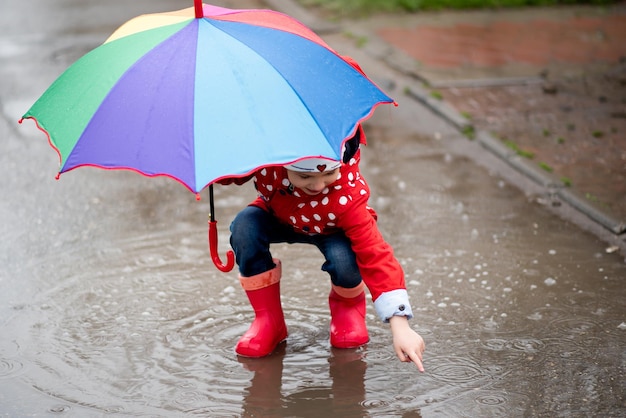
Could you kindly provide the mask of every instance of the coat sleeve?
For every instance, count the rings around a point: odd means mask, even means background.
[[[342,228],[351,242],[363,280],[371,293],[377,313],[382,320],[387,322],[391,316],[397,315],[411,317],[413,316],[407,295],[403,269],[395,257],[392,247],[384,239],[378,228],[375,218],[366,205],[366,196],[358,200],[341,218],[341,222],[337,225]]]

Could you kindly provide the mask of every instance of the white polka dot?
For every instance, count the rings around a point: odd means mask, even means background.
[[[316,201],[311,201],[310,203],[311,207],[315,208],[319,203]]]
[[[290,219],[293,224],[296,224],[297,221],[295,217],[294,216],[290,216]]]
[[[339,200],[339,204],[342,205],[346,205],[348,202],[348,198],[345,196],[341,196]]]
[[[262,169],[260,173],[261,173],[262,176],[266,176],[267,175],[267,171],[266,169]]]
[[[273,190],[273,186],[272,185],[268,185],[266,186],[267,190],[271,192]]]
[[[337,179],[338,180],[342,178],[342,174],[343,173],[339,172]]]
[[[293,191],[295,192],[293,193],[295,197],[301,197],[301,196],[297,191]]]
[[[327,226],[331,227],[335,227],[333,226],[337,225],[333,222],[329,222],[328,221]]]
[[[319,226],[315,226],[314,229],[317,233],[321,233],[322,231],[320,227]]]
[[[351,166],[356,164],[356,162],[357,162],[355,158],[351,158],[350,162],[349,163]]]
[[[340,185],[336,185],[338,186],[334,186],[335,191],[336,190],[339,190],[343,187]]]
[[[324,188],[322,192],[322,194],[327,194],[329,193],[329,189],[328,188]]]
[[[323,206],[324,205],[328,205],[329,201],[329,198],[328,197],[324,197],[321,202]]]
[[[348,175],[348,180],[352,182],[353,180],[354,182],[354,175],[351,171]]]
[[[316,221],[321,221],[322,218],[321,217],[319,214],[314,214],[313,217]]]
[[[300,209],[302,209],[305,205],[305,203],[301,203],[296,206]]]
[[[306,223],[310,222],[310,219],[303,215],[302,214],[301,219],[302,221]]]
[[[282,185],[286,187],[288,187],[290,183],[288,179],[283,179],[282,181]]]
[[[361,189],[360,191],[360,195],[366,195],[367,193],[367,191],[365,189]]]
[[[330,220],[334,220],[336,219],[336,215],[335,214],[331,212],[332,213],[328,213],[328,217]]]
[[[356,185],[356,183],[349,182],[348,185],[351,187],[355,187]]]

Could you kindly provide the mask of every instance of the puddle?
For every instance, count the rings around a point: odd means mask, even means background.
[[[20,381],[23,396],[35,396],[31,411],[70,416],[178,416],[182,415],[239,416],[317,416],[324,414],[352,416],[521,416],[533,411],[539,414],[559,409],[617,416],[623,401],[624,376],[620,358],[626,337],[622,328],[625,269],[618,256],[602,254],[602,244],[532,204],[509,185],[440,148],[439,152],[420,153],[432,145],[425,139],[409,138],[383,146],[377,140],[367,151],[366,162],[374,191],[373,202],[383,202],[379,222],[405,269],[416,316],[414,325],[427,341],[424,375],[395,359],[387,329],[367,307],[371,342],[359,350],[332,350],[328,345],[327,279],[319,269],[321,257],[304,246],[277,246],[274,254],[284,260],[283,302],[290,336],[278,353],[264,360],[238,359],[232,348],[253,317],[234,273],[222,274],[213,268],[206,251],[206,201],[198,202],[168,182],[155,181],[145,190],[146,179],[128,174],[113,178],[84,213],[84,204],[70,205],[67,212],[33,227],[57,233],[39,235],[47,251],[21,246],[12,250],[23,262],[10,262],[6,282],[13,288],[5,298],[3,333],[9,337],[0,350],[0,386]],[[218,188],[221,243],[227,243],[227,223],[254,193],[244,188]],[[8,411],[19,411],[19,406],[4,398]],[[395,180],[386,188],[385,175]],[[558,380],[560,389],[549,389]]]
[[[456,136],[442,131],[437,140],[411,134],[388,136],[386,128],[373,127],[362,165],[373,192],[371,203],[379,213],[379,225],[403,265],[415,315],[413,326],[426,339],[425,374],[395,358],[387,325],[379,322],[370,303],[367,318],[371,341],[358,350],[336,350],[329,347],[328,279],[320,269],[323,260],[313,247],[277,245],[273,254],[283,260],[283,305],[290,334],[286,343],[269,358],[249,360],[236,357],[233,347],[254,317],[234,272],[225,275],[214,268],[208,254],[206,236],[208,205],[168,179],[147,179],[134,174],[81,169],[54,180],[56,157],[40,135],[10,125],[8,112],[39,92],[8,69],[0,84],[4,92],[0,130],[6,139],[6,153],[0,153],[0,163],[6,168],[1,209],[0,272],[0,413],[10,416],[124,417],[237,416],[473,417],[478,416],[624,416],[626,378],[623,359],[626,342],[625,286],[626,267],[618,254],[605,254],[605,244],[546,210],[512,186],[454,152]],[[252,186],[216,188],[221,254],[227,249],[229,221],[254,196]]]

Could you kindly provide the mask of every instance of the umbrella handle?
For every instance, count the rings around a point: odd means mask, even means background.
[[[215,265],[220,271],[224,272],[228,272],[232,270],[234,266],[235,262],[234,252],[231,250],[227,251],[226,256],[227,260],[225,264],[222,262],[218,253],[218,244],[217,225],[217,221],[209,220],[208,224],[209,224],[208,232],[209,248],[211,257]]]

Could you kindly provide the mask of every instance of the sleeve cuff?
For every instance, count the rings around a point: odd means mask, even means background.
[[[392,316],[405,316],[409,319],[413,319],[413,315],[406,289],[397,289],[392,291],[383,293],[378,297],[374,303],[375,308],[378,315],[383,322],[387,323]]]

